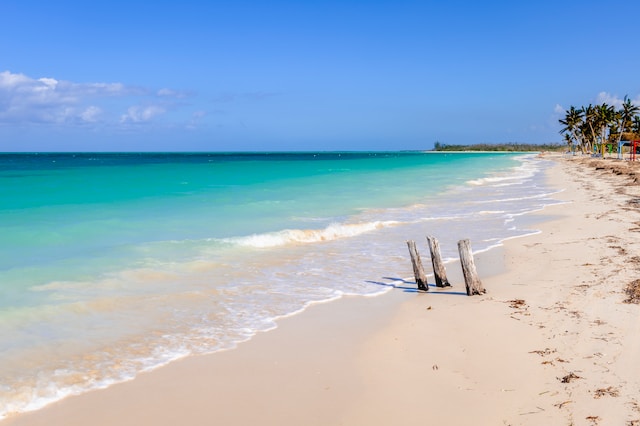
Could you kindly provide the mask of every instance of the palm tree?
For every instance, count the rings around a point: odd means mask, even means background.
[[[640,111],[640,107],[633,105],[627,95],[624,99],[622,107],[618,112],[618,128],[619,132],[617,142],[618,146],[625,132],[632,129],[634,122],[634,120],[638,118],[637,115]]]
[[[586,107],[576,108],[572,105],[565,113],[565,117],[558,122],[563,126],[560,132],[564,137],[570,149],[574,144],[579,145],[583,153],[592,152],[595,145],[600,145],[603,154],[607,143],[615,143],[619,144],[624,134],[632,132],[640,139],[640,107],[633,104],[627,95],[625,96],[621,109],[617,110],[612,106],[605,103],[595,106],[590,104]]]
[[[633,119],[633,123],[631,129],[636,136],[640,136],[640,116],[636,115]]]
[[[583,152],[586,151],[591,152],[594,144],[597,143],[597,137],[595,132],[595,128],[597,128],[597,118],[596,109],[590,103],[588,107],[583,107],[582,109],[584,113],[585,123],[583,130],[583,135],[585,135],[585,146]]]
[[[564,134],[570,149],[573,140],[581,146],[583,145],[582,140],[582,135],[580,128],[583,123],[583,112],[581,109],[577,109],[573,106],[570,106],[569,110],[567,111],[564,119],[560,119],[559,122],[564,126],[559,133]]]
[[[599,128],[599,140],[602,147],[602,153],[604,153],[604,145],[607,141],[607,130],[609,130],[611,125],[615,122],[615,110],[613,106],[610,106],[604,103],[595,108],[596,112],[595,115],[596,123],[596,127]]]

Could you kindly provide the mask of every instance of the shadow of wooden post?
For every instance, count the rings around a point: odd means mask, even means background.
[[[441,257],[439,245],[438,240],[433,236],[427,236],[427,239],[430,251],[435,280],[437,287],[446,287],[451,286],[447,278],[446,274],[446,270],[443,262]]]
[[[410,254],[414,273],[415,279],[418,286],[418,290],[424,291],[428,291],[427,279],[424,270],[416,245],[415,241],[409,240],[407,244]]]
[[[462,269],[465,281],[466,291],[468,296],[477,295],[486,293],[486,291],[482,285],[477,273],[471,249],[469,239],[458,241],[458,247]]]

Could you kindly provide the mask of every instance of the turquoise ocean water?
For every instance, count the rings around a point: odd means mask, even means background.
[[[0,417],[35,409],[65,397],[133,378],[136,374],[184,356],[231,348],[258,332],[275,328],[275,319],[302,311],[308,304],[333,300],[344,295],[377,295],[388,291],[397,280],[413,276],[405,241],[414,238],[428,259],[425,235],[436,235],[446,258],[456,257],[458,239],[469,238],[475,251],[490,249],[506,239],[536,232],[528,213],[555,202],[542,174],[548,163],[531,155],[468,153],[379,152],[375,153],[62,154],[0,154]]]

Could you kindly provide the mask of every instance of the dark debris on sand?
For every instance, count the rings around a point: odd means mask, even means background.
[[[625,292],[628,298],[624,300],[624,303],[640,304],[640,279],[636,279],[628,284],[625,290]]]
[[[569,383],[574,380],[576,379],[580,379],[581,377],[572,372],[571,373],[559,379],[562,383]]]

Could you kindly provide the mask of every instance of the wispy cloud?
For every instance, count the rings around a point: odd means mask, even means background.
[[[80,115],[81,119],[85,121],[86,122],[96,122],[99,120],[101,113],[102,115],[102,110],[98,107],[94,106],[90,106],[84,110]]]
[[[78,83],[47,77],[33,78],[23,74],[4,71],[0,73],[0,125],[23,124],[57,124],[130,123],[142,123],[150,121],[166,112],[171,98],[181,98],[188,97],[186,93],[165,88],[158,91],[116,83],[97,82],[93,83]]]
[[[612,106],[616,108],[621,108],[624,102],[624,96],[622,97],[615,95],[609,93],[604,91],[598,93],[593,102],[597,105],[605,103]],[[566,108],[559,104],[556,104],[554,108],[554,114],[563,114],[566,112]],[[634,105],[640,105],[640,95],[638,95],[634,98],[629,97]],[[576,108],[580,108],[580,105],[576,105]]]
[[[606,103],[613,106],[617,108],[621,108],[623,104],[624,100],[624,95],[622,98],[616,95],[613,95],[607,92],[603,91],[598,94],[596,103],[599,104]],[[636,99],[631,98],[631,102],[636,105],[640,105],[640,95],[635,98]]]
[[[562,106],[560,104],[556,104],[554,108],[554,113],[557,114],[561,114],[565,113],[566,109]]]
[[[161,97],[172,98],[176,98],[180,99],[188,97],[190,95],[186,92],[182,91],[178,91],[166,88],[162,88],[156,92],[157,96]]]
[[[151,121],[155,117],[165,113],[166,111],[165,109],[157,105],[152,105],[148,106],[133,106],[129,107],[126,113],[121,116],[120,121],[122,123],[142,123]]]

